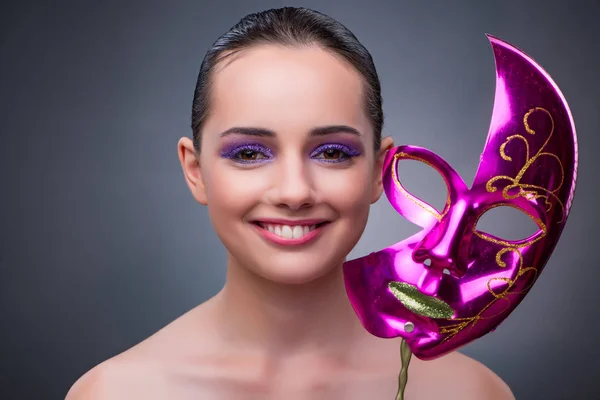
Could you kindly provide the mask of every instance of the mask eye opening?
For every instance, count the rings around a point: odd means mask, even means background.
[[[486,208],[480,213],[474,225],[473,230],[476,235],[486,240],[509,246],[522,247],[530,244],[538,240],[546,234],[546,227],[543,221],[517,205],[506,203],[499,203]]]
[[[450,191],[449,182],[437,168],[429,163],[421,159],[408,157],[399,159],[396,165],[396,175],[400,183],[405,191],[426,206],[434,210],[438,217],[445,214],[450,205]],[[426,182],[425,186],[422,182]]]

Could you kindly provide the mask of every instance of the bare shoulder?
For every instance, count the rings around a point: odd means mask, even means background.
[[[66,396],[66,400],[96,400],[113,399],[115,400],[137,398],[151,398],[149,390],[155,390],[160,376],[155,369],[148,365],[129,359],[116,357],[103,362],[96,366],[86,373],[73,384]]]
[[[143,398],[147,400],[168,398],[175,388],[173,376],[185,368],[186,362],[197,355],[193,351],[199,351],[200,347],[196,341],[192,342],[192,333],[197,333],[190,328],[197,316],[196,310],[192,310],[178,318],[143,341],[121,353],[99,364],[80,377],[71,387],[65,400],[114,400]]]
[[[481,399],[492,400],[515,400],[514,396],[508,385],[495,373],[480,362],[461,353],[455,352],[435,360],[420,361],[420,367],[423,371],[421,385],[426,380],[430,382],[429,389],[443,394],[445,399],[477,400]],[[432,380],[441,384],[431,385]]]

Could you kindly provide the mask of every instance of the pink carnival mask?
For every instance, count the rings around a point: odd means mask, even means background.
[[[362,324],[373,335],[384,338],[403,337],[414,355],[422,359],[433,359],[456,349],[492,331],[514,310],[531,288],[546,264],[558,241],[568,216],[574,193],[577,165],[577,147],[574,123],[567,104],[559,89],[546,72],[523,52],[496,38],[489,36],[496,62],[496,95],[489,134],[472,187],[468,188],[457,172],[439,156],[428,150],[413,146],[398,146],[387,153],[383,169],[383,183],[388,200],[402,216],[423,228],[419,233],[390,247],[344,264],[344,277],[348,296]],[[443,178],[447,186],[448,195],[444,210],[437,210],[405,190],[398,175],[397,162],[406,159],[421,161],[434,168]],[[514,207],[528,215],[538,226],[537,232],[523,241],[510,241],[476,230],[478,220],[486,211],[499,206]]]

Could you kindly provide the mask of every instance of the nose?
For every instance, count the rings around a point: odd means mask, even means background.
[[[467,272],[467,263],[466,254],[468,251],[471,235],[471,233],[468,229],[468,223],[466,215],[466,203],[460,203],[453,206],[447,214],[442,216],[441,220],[426,234],[413,251],[413,258],[415,262],[424,264],[429,269],[438,273],[443,273],[458,277],[462,277]]]
[[[285,207],[295,211],[304,208],[312,206],[315,201],[315,195],[312,177],[309,170],[302,160],[289,157],[286,162],[276,167],[277,171],[276,182],[271,193],[271,202],[277,206],[281,207]]]

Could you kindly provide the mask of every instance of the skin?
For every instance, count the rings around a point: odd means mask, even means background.
[[[94,367],[73,385],[66,399],[243,399],[394,399],[400,367],[399,339],[382,340],[368,334],[361,326],[348,301],[342,279],[341,265],[364,231],[370,206],[382,196],[381,165],[386,150],[394,146],[391,138],[384,138],[377,152],[373,147],[373,133],[368,116],[364,113],[361,76],[350,65],[318,47],[285,48],[268,45],[245,50],[216,71],[210,113],[203,130],[201,155],[196,157],[191,139],[182,137],[177,147],[186,183],[197,202],[207,206],[213,226],[228,251],[227,278],[224,288],[214,297],[186,313],[138,345]],[[406,399],[514,399],[508,387],[490,369],[458,352],[430,361],[411,360]],[[319,218],[330,221],[315,240],[301,246],[281,246],[265,240],[251,222],[266,218],[304,219]],[[268,161],[241,165],[238,159],[222,158],[221,151],[241,142],[260,143],[274,153]],[[315,149],[327,143],[345,143],[361,153],[347,160],[337,151],[313,155]],[[251,137],[235,133],[221,137],[221,133],[233,127],[266,128],[274,133],[274,137]],[[354,128],[358,134],[337,131],[316,137],[310,133],[315,127],[342,125]],[[264,161],[263,154],[247,153],[243,157]],[[324,156],[340,161],[336,163],[323,162]]]

